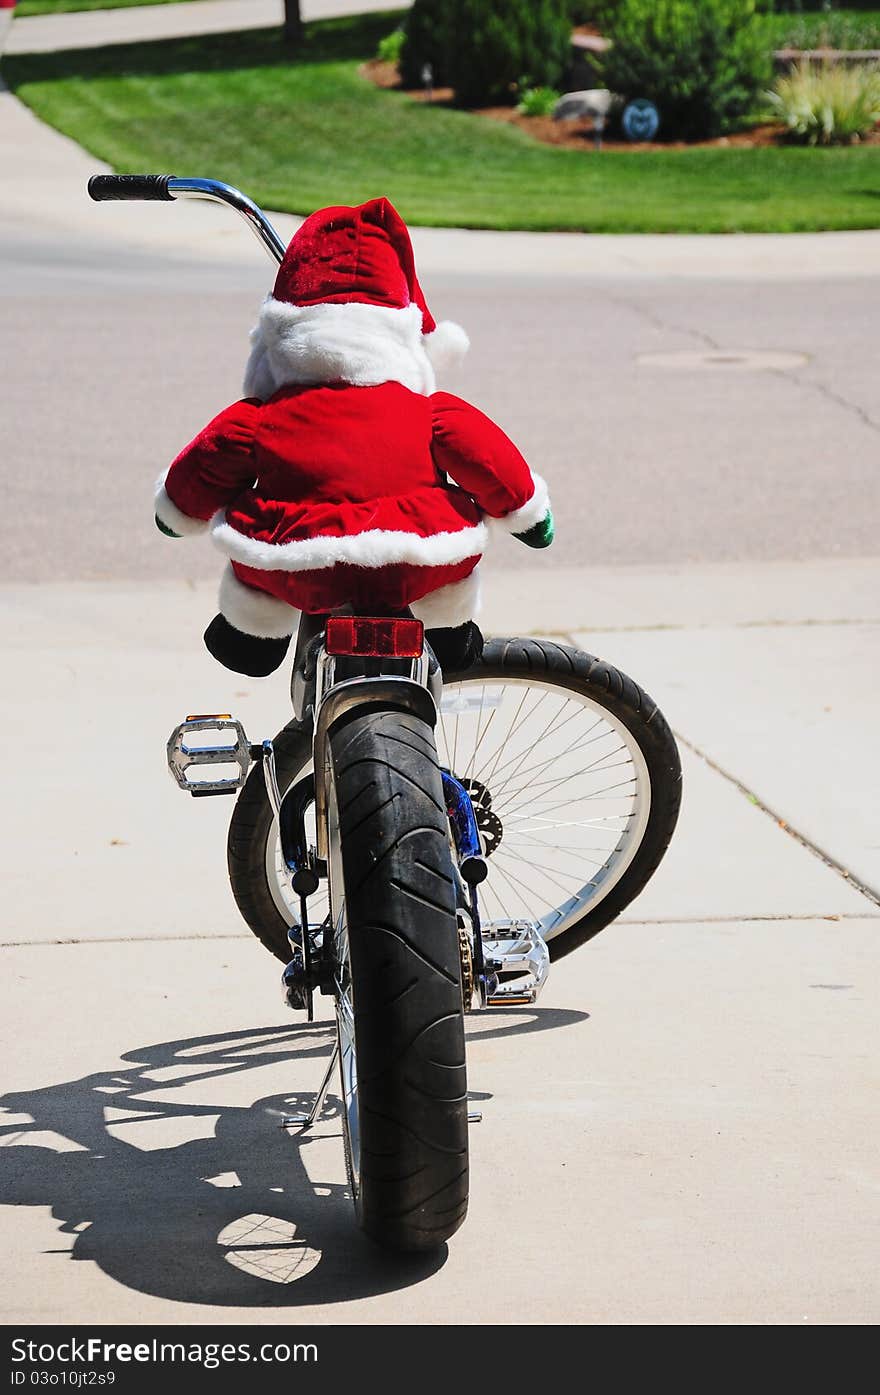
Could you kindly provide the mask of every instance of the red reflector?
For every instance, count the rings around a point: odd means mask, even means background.
[[[368,657],[419,657],[423,651],[424,627],[421,621],[413,619],[394,618],[332,617],[327,621],[326,636],[326,649],[329,654]]]

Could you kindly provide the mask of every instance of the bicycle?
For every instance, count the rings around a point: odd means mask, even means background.
[[[358,1224],[377,1241],[399,1250],[432,1249],[447,1240],[463,1222],[468,1205],[468,1125],[480,1116],[468,1111],[464,1018],[472,1011],[535,1003],[552,964],[586,942],[619,915],[652,877],[672,837],[679,811],[681,772],[675,740],[661,712],[636,683],[615,668],[568,646],[536,639],[489,639],[479,661],[465,672],[441,674],[419,621],[406,614],[302,616],[291,671],[292,718],[273,739],[253,744],[231,714],[191,715],[175,728],[167,744],[167,763],[179,787],[197,797],[238,794],[228,835],[228,870],[237,905],[254,935],[282,964],[286,1000],[312,1018],[315,991],[334,998],[337,1044],[309,1114],[287,1118],[287,1126],[309,1129],[318,1119],[338,1061],[346,1167]],[[281,261],[286,246],[261,210],[239,191],[216,181],[158,176],[95,175],[88,183],[93,200],[206,198],[236,208],[273,259]]]

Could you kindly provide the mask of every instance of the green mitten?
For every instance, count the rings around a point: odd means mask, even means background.
[[[156,515],[155,518],[156,525],[163,534],[171,538],[178,539],[182,536],[176,533],[171,529]]]
[[[516,538],[532,548],[547,548],[554,540],[554,522],[552,513],[549,508],[543,520],[523,533],[513,534]]]

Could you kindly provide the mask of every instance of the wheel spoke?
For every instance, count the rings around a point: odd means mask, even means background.
[[[593,800],[601,798],[605,795],[635,782],[637,776],[633,775],[630,779],[606,787],[601,790],[580,796],[578,800]],[[552,812],[553,808],[563,808],[574,802],[571,798],[560,802],[546,812]],[[508,816],[518,813],[522,809],[527,808],[528,804],[523,804],[508,812]],[[573,775],[560,782],[560,788],[581,773],[576,771]],[[624,798],[630,796],[615,796],[615,798]]]
[[[493,786],[497,786],[497,780],[506,771],[508,772],[500,788],[504,787],[519,772],[524,761],[528,758],[541,742],[546,740],[553,731],[554,727],[565,708],[571,704],[571,699],[566,699],[564,703],[552,717],[550,721],[544,728],[521,753],[494,770],[492,778]],[[570,721],[579,715],[580,709],[574,703],[575,711],[556,728],[556,734]],[[580,744],[580,738],[577,738],[570,749]]]
[[[626,748],[623,744],[611,751],[602,753],[592,762],[578,771],[571,772],[567,775],[557,774],[545,780],[531,779],[514,790],[498,791],[498,795],[504,795],[506,802],[502,807],[507,808],[511,802],[528,790],[531,794],[539,790],[551,789],[566,780],[582,775],[602,772],[606,767],[600,764]],[[533,767],[535,773],[550,766],[558,757],[551,757],[540,766]],[[493,790],[493,806],[501,808],[498,797]],[[630,764],[629,760],[618,764]]]
[[[461,780],[479,782],[490,792],[492,813],[502,822],[502,841],[489,858],[489,876],[479,891],[485,925],[525,914],[548,927],[548,938],[563,932],[603,898],[630,864],[643,837],[652,797],[645,760],[634,733],[605,705],[601,692],[578,688],[576,681],[559,683],[550,675],[529,675],[518,665],[510,679],[495,670],[491,680],[479,674],[446,687],[435,734],[446,764]],[[266,870],[274,884],[273,895],[288,924],[298,922],[298,908],[278,846],[274,846]],[[309,921],[326,916],[327,897],[323,888],[310,899]]]
[[[578,885],[583,885],[581,876],[567,872],[563,869],[554,869],[554,873],[549,872],[545,864],[531,862],[509,853],[504,853],[499,850],[495,857],[515,862],[519,866],[528,866],[536,870],[549,881],[551,882],[567,895],[572,895],[572,889],[557,879],[563,877]]]
[[[510,778],[500,786],[493,780],[493,793],[497,796],[505,795],[509,799],[527,788],[533,789],[542,783],[552,783],[559,777],[553,777],[552,781],[536,783],[531,777],[575,752],[580,753],[585,747],[617,734],[612,731],[607,731],[589,740],[582,740],[578,735],[569,746],[553,754],[531,767],[515,772],[522,778],[529,777],[527,783],[512,792],[508,788]],[[614,752],[608,752],[596,757],[596,763],[610,756]]]
[[[488,786],[494,778],[495,769],[506,746],[528,717],[532,716],[549,694],[545,691],[533,706],[531,713],[521,718],[522,709],[529,696],[530,689],[526,688],[515,713],[510,727],[496,749],[477,773],[477,777],[483,784]],[[491,769],[488,769],[488,760],[493,762]]]

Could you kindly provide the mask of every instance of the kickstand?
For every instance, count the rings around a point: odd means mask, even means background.
[[[331,1077],[339,1056],[339,1047],[337,1042],[330,1057],[325,1074],[320,1085],[311,1109],[307,1114],[301,1113],[282,1117],[280,1127],[285,1128],[296,1128],[303,1132],[314,1125],[322,1109],[329,1086]]]

